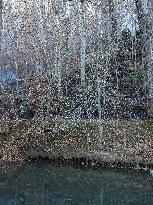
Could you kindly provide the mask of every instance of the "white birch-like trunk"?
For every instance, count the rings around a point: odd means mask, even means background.
[[[61,75],[60,60],[60,52],[58,47],[56,47],[56,49],[55,56],[56,54],[55,63],[55,78],[57,82],[58,90],[60,90],[61,86]]]
[[[81,84],[84,84],[85,82],[85,66],[86,50],[86,34],[85,30],[84,19],[85,7],[84,3],[85,2],[81,3],[80,8],[80,13],[79,18],[80,22],[78,23],[80,23],[79,27],[80,35],[80,42],[81,40],[80,49],[80,64],[81,80]]]
[[[98,104],[99,118],[100,123],[101,121],[101,91],[100,80],[98,76],[97,77],[97,82],[98,96]]]
[[[58,20],[56,21],[57,25],[57,37],[56,41],[57,40],[55,56],[55,78],[57,82],[57,86],[60,94],[61,91],[61,72],[60,57],[61,57],[60,46],[61,42],[60,41],[60,33],[59,29],[60,29],[58,24],[59,24]]]

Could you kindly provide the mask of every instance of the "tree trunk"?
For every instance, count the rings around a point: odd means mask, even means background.
[[[84,84],[85,82],[85,64],[86,48],[85,30],[84,21],[84,11],[85,13],[84,9],[85,10],[84,6],[85,8],[84,2],[82,2],[80,8],[80,38],[81,42],[80,49],[80,64],[81,80],[81,84]]]
[[[0,0],[0,46],[1,44],[2,46],[2,39],[3,25],[3,0]],[[1,45],[0,47],[0,51],[1,49]]]
[[[151,57],[152,37],[152,27],[153,29],[151,14],[152,16],[152,10],[148,8],[148,11],[145,11],[145,8],[143,8],[143,1],[141,0],[135,0],[136,7],[137,11],[138,20],[140,33],[141,33],[142,51],[143,61],[144,67],[147,73],[148,77],[148,90],[150,102],[149,111],[150,116],[153,116],[153,65]],[[152,0],[149,1],[151,8],[152,6]]]
[[[112,38],[115,43],[117,39],[117,21],[115,9],[114,1],[112,0],[108,0],[109,13],[111,24],[111,38]]]

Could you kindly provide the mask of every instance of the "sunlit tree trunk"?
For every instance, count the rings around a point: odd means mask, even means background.
[[[85,82],[85,65],[86,49],[86,35],[84,21],[85,8],[85,4],[84,1],[81,1],[80,10],[80,17],[79,15],[80,19],[79,18],[80,22],[80,38],[81,42],[80,47],[80,64],[81,80],[81,84],[84,84]]]

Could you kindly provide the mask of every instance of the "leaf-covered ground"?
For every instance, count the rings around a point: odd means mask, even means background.
[[[40,122],[22,122],[24,121],[4,123],[0,125],[0,157],[2,161],[22,161],[28,159],[36,159],[41,158],[45,159],[62,158],[70,159],[75,158],[83,158],[89,160],[94,160],[102,162],[119,162],[135,164],[141,163],[144,164],[153,164],[153,129],[152,122],[136,120],[135,121],[115,120],[117,121],[112,120],[101,122],[92,122],[86,121],[72,122],[68,119],[64,119],[50,122],[43,124]]]

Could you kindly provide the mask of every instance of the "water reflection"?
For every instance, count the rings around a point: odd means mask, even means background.
[[[69,166],[55,165],[46,163],[44,164],[27,164],[20,166],[14,166],[14,165],[0,169],[0,205],[63,205],[153,205],[153,180],[149,174],[136,171],[124,171],[105,169],[97,169],[77,168]]]

